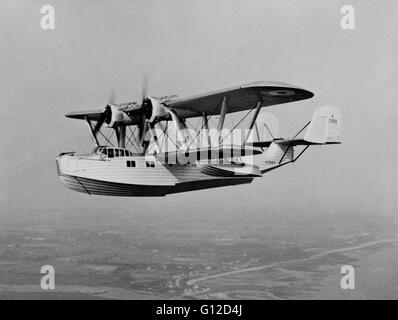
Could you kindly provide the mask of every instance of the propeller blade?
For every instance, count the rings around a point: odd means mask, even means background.
[[[138,125],[138,140],[141,146],[142,146],[144,141],[147,129],[147,122],[145,116],[146,115],[142,115],[142,117],[141,121]]]
[[[151,100],[148,96],[148,77],[146,74],[143,76],[142,83],[142,99],[140,107],[140,112],[145,115],[144,116],[149,118],[150,116],[151,104]]]
[[[107,105],[111,105],[115,104],[116,98],[116,94],[114,89],[112,89],[110,93],[110,95],[108,99]]]
[[[142,102],[142,104],[147,97],[148,85],[148,78],[147,74],[144,74],[142,78],[141,96]]]

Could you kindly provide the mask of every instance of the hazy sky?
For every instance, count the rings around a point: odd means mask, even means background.
[[[0,14],[0,85],[2,154],[0,172],[0,195],[1,217],[10,219],[15,215],[33,216],[37,213],[61,212],[79,217],[99,209],[112,215],[112,211],[124,211],[133,214],[164,210],[166,215],[173,210],[186,211],[186,215],[218,212],[250,216],[252,211],[268,213],[296,211],[313,213],[362,212],[377,215],[392,214],[397,207],[397,98],[397,29],[398,3],[394,1],[308,1],[269,1],[181,1],[28,1],[2,0]],[[145,72],[150,78],[149,93],[157,96],[169,94],[189,95],[258,80],[276,80],[297,85],[316,93],[312,100],[268,108],[279,118],[282,136],[289,137],[310,118],[314,109],[320,105],[331,104],[339,108],[343,116],[342,145],[312,148],[296,163],[270,173],[248,185],[170,195],[165,198],[119,198],[84,195],[67,189],[58,181],[55,159],[59,152],[72,150],[83,153],[91,149],[92,143],[85,123],[64,118],[65,112],[103,108],[113,87],[120,101],[137,100],[140,95],[140,81]],[[356,29],[345,31],[340,28],[340,7],[350,3],[356,10]],[[45,31],[40,28],[40,7],[49,3],[55,7],[55,31]]]

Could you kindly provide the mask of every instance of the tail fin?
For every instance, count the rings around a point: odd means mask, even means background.
[[[259,166],[262,174],[280,167],[286,164],[294,162],[307,150],[310,145],[338,144],[337,138],[341,130],[341,114],[335,107],[329,106],[324,106],[315,110],[311,121],[297,133],[295,137],[291,139],[274,138],[274,140],[254,142],[250,144],[256,147],[267,147],[268,149],[260,156],[255,159],[255,164]],[[294,155],[294,146],[305,146],[297,156]],[[296,138],[307,126],[309,126],[303,138]]]
[[[312,119],[298,134],[306,127],[309,126],[303,138],[296,138],[288,139],[274,138],[269,140],[257,141],[249,143],[247,144],[256,147],[266,148],[270,147],[272,143],[293,147],[299,145],[303,146],[329,144],[340,144],[337,140],[341,130],[341,115],[338,109],[332,106],[324,106],[315,110]]]
[[[306,132],[304,138],[304,140],[311,143],[320,144],[324,144],[330,142],[336,142],[336,138],[339,136],[341,129],[341,115],[338,109],[332,106],[324,106],[315,110],[312,119]]]

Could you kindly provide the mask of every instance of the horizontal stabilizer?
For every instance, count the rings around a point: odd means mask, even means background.
[[[279,138],[271,140],[258,141],[247,143],[250,146],[264,148],[268,148],[273,143],[280,145],[289,146],[291,147],[300,145],[304,146],[313,145],[340,144],[341,143],[336,140],[339,135],[341,130],[341,115],[338,109],[332,106],[324,106],[315,110],[312,118],[308,125],[308,128],[303,138],[283,139]]]
[[[270,140],[268,141],[264,141],[252,142],[248,142],[247,145],[250,146],[264,148],[268,148],[271,144],[274,141]]]
[[[334,141],[332,142],[319,143],[315,142],[307,141],[303,139],[287,139],[285,140],[275,141],[275,143],[282,145],[287,145],[292,146],[303,145],[307,146],[308,145],[317,145],[334,144],[340,144],[341,142]]]
[[[276,144],[285,145],[295,146],[300,145],[320,145],[337,144],[341,144],[341,142],[335,141],[328,142],[328,141],[324,143],[319,143],[307,141],[303,139],[280,139],[276,140],[264,141],[248,143],[246,144],[253,147],[268,148],[274,141]]]

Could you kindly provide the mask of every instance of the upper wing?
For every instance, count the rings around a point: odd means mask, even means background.
[[[258,102],[261,102],[263,107],[307,99],[314,97],[313,93],[295,86],[279,82],[265,81],[259,81],[222,90],[184,98],[175,98],[165,103],[170,108],[174,110],[180,118],[184,118],[201,116],[204,112],[208,115],[215,115],[220,114],[221,108],[221,103],[224,97],[226,97],[227,111],[229,113],[247,110],[254,108]]]
[[[103,115],[104,110],[97,110],[95,111],[88,111],[70,112],[65,114],[65,116],[69,118],[80,119],[84,120],[85,119],[94,121],[98,121],[101,117],[102,113]]]
[[[255,107],[258,102],[262,102],[262,107],[264,107],[307,99],[315,95],[311,92],[295,86],[279,82],[265,81],[259,81],[226,89],[183,98],[168,97],[162,102],[168,107],[174,111],[180,119],[202,116],[205,112],[208,116],[220,114],[222,101],[226,96],[227,113],[237,112],[251,109]],[[90,111],[72,112],[65,114],[69,118],[98,121],[103,113],[103,110]],[[119,107],[123,107],[127,109],[136,107],[136,102],[125,104],[118,104]]]
[[[80,119],[85,120],[85,119],[93,121],[99,121],[104,114],[104,109],[101,110],[87,111],[70,112],[65,114],[65,116],[69,118]],[[120,103],[116,104],[112,103],[107,105],[108,106],[112,105],[117,107],[119,110],[124,111],[131,111],[136,109],[140,107],[140,106],[141,105],[136,102],[131,102],[127,103]]]

